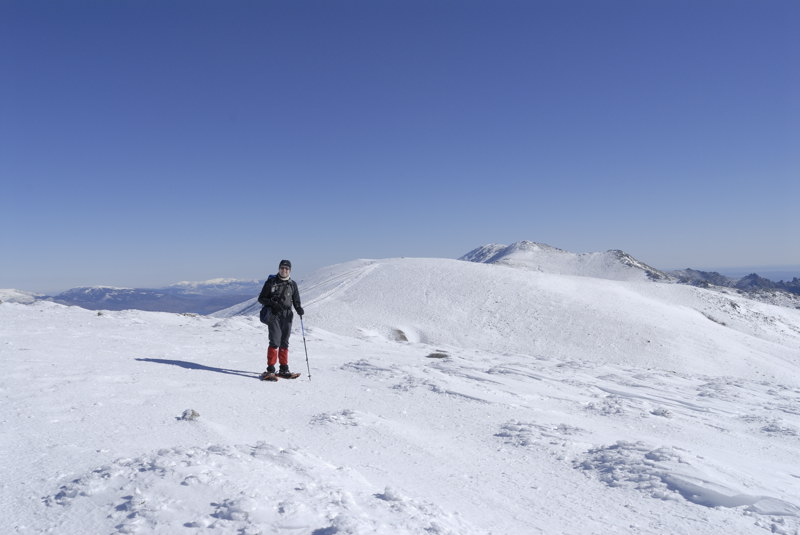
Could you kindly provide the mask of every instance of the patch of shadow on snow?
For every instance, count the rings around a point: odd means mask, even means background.
[[[391,332],[392,339],[399,342],[408,342],[409,338],[403,330],[398,328],[394,328]]]
[[[258,378],[260,374],[255,372],[251,372],[243,370],[238,370],[215,367],[193,362],[172,359],[150,358],[134,358],[137,361],[176,366],[189,370],[194,370],[207,371],[232,375],[237,375],[250,378]]]
[[[180,417],[176,417],[177,420],[190,421],[195,421],[201,415],[193,409],[186,409]]]

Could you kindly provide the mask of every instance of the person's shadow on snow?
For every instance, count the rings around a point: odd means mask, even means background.
[[[246,371],[220,368],[208,366],[192,362],[177,360],[150,358],[136,358],[137,361],[148,362],[171,365],[193,370],[209,371],[226,374],[235,375],[251,378],[259,378],[260,374]]]

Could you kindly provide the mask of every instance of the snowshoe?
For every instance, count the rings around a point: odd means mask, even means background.
[[[302,374],[298,373],[293,373],[288,371],[288,370],[286,371],[282,371],[277,373],[277,377],[288,379],[294,379],[298,378]]]
[[[281,364],[278,371],[277,376],[282,378],[289,379],[296,379],[301,375],[298,373],[293,373],[289,371],[289,367],[285,364]]]
[[[279,379],[278,378],[274,372],[272,372],[264,371],[259,377],[260,380],[265,381],[276,381]]]

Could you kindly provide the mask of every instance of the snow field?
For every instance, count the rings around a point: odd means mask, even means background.
[[[302,286],[312,381],[308,381],[298,321],[293,334],[290,363],[301,379],[264,384],[256,379],[265,365],[266,329],[255,316],[199,317],[132,311],[100,313],[48,303],[0,304],[3,416],[0,530],[13,533],[259,533],[350,534],[383,533],[709,534],[796,533],[800,530],[800,471],[795,467],[800,445],[800,384],[797,379],[798,317],[797,312],[681,286],[609,281],[517,271],[507,267],[410,259],[336,265]],[[474,294],[463,290],[488,280],[491,284]],[[594,343],[570,340],[591,332]],[[190,409],[199,415],[193,420],[182,416]]]

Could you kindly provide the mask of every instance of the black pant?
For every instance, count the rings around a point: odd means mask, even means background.
[[[267,324],[269,331],[269,345],[273,347],[288,348],[291,331],[293,317],[293,313],[290,311],[281,312],[277,314],[269,313]]]

